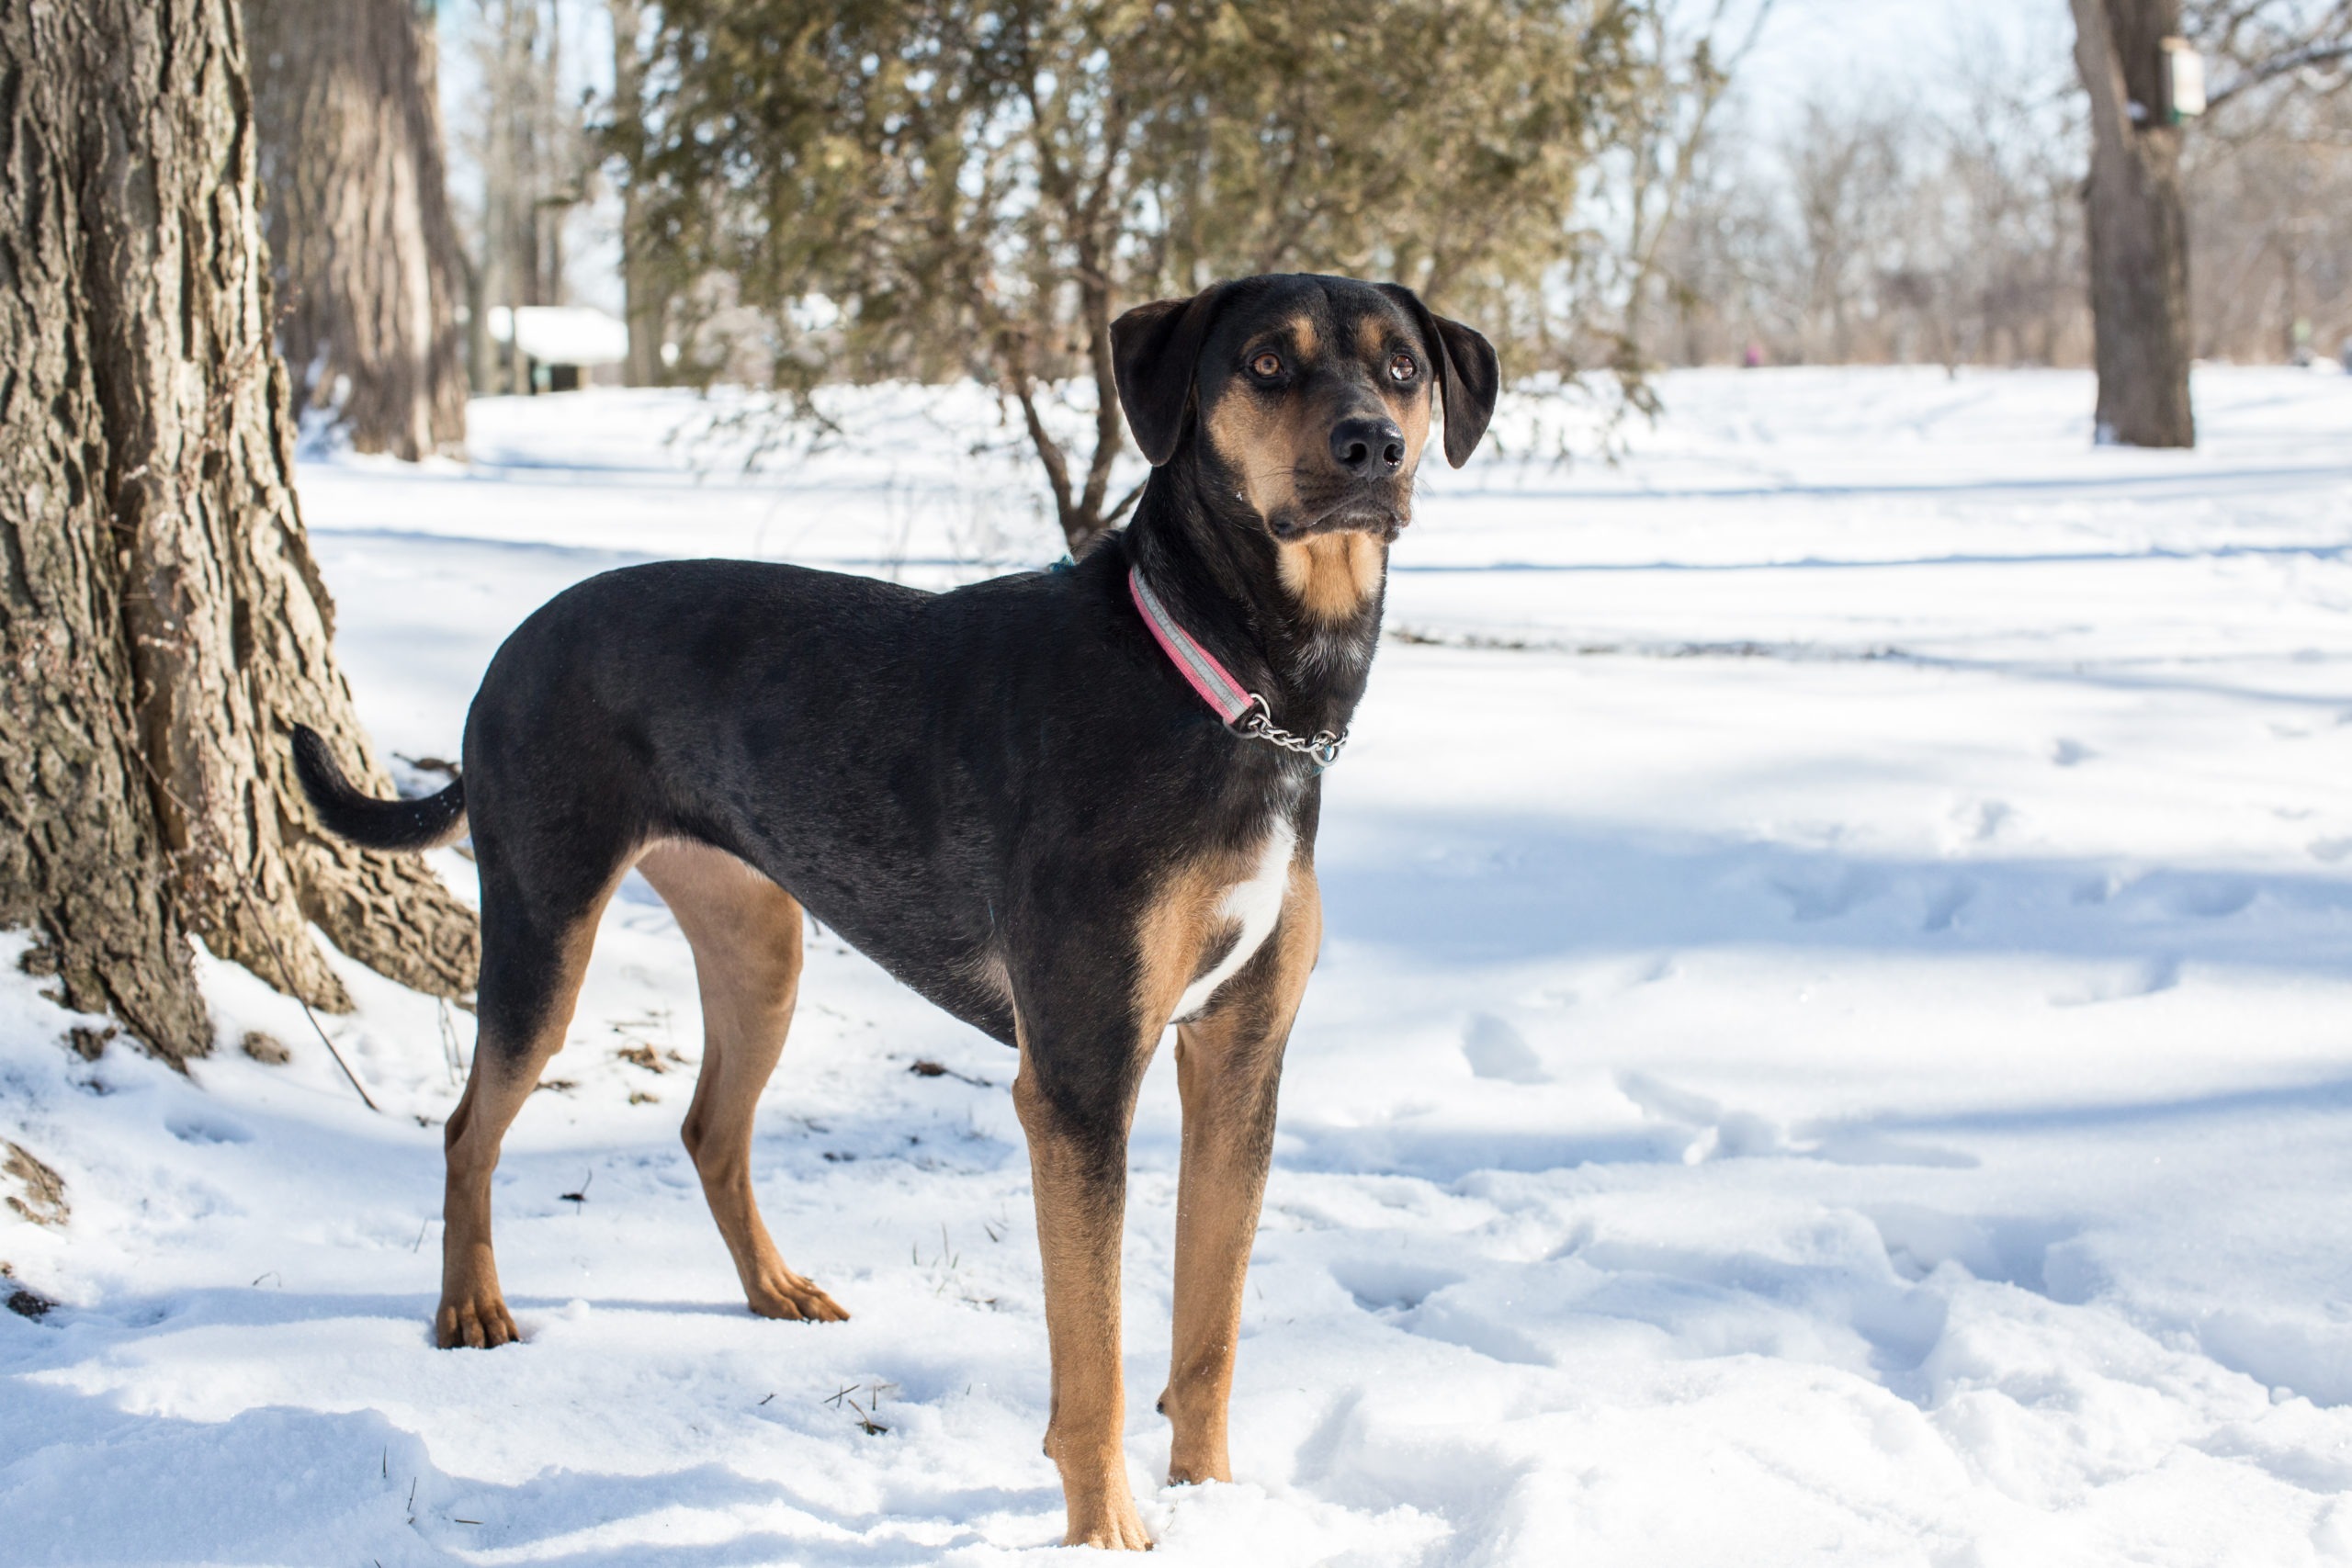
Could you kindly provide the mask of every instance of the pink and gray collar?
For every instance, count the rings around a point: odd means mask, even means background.
[[[1348,737],[1320,730],[1311,737],[1301,737],[1272,725],[1270,706],[1261,694],[1247,691],[1207,649],[1181,626],[1148,586],[1138,567],[1131,567],[1128,579],[1132,598],[1148,628],[1167,657],[1200,697],[1236,733],[1310,758],[1318,773],[1334,763]]]

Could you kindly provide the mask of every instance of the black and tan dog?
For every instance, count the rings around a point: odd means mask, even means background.
[[[315,734],[296,737],[303,784],[327,826],[361,845],[410,850],[449,841],[469,821],[482,888],[479,1043],[468,1089],[448,1124],[441,1345],[494,1347],[518,1337],[492,1262],[491,1184],[502,1136],[565,1037],[602,908],[633,865],[664,897],[694,948],[707,1042],[684,1136],[755,1313],[824,1321],[846,1315],[823,1291],[786,1266],[757,1213],[749,1171],[754,1105],[782,1050],[799,977],[803,908],[927,998],[1021,1053],[1012,1095],[1030,1145],[1053,1370],[1046,1449],[1062,1472],[1071,1543],[1147,1547],[1124,1469],[1119,1277],[1127,1133],[1145,1066],[1173,1021],[1182,1113],[1172,1363],[1161,1405],[1172,1423],[1171,1482],[1228,1479],[1227,1406],[1245,1274],[1270,1158],[1281,1056],[1321,934],[1313,859],[1321,770],[1363,691],[1376,640],[1389,544],[1408,520],[1415,470],[1442,399],[1445,455],[1458,467],[1483,435],[1498,384],[1489,344],[1397,287],[1289,275],[1249,279],[1131,310],[1113,326],[1119,393],[1152,473],[1131,522],[1069,570],[1009,577],[939,594],[780,564],[690,560],[618,570],[569,589],[525,621],[494,657],[467,721],[462,782],[426,800],[378,802],[352,790]],[[1258,699],[1236,725],[1208,705],[1191,648]]]

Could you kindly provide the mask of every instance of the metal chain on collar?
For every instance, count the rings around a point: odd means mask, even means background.
[[[1347,736],[1324,730],[1304,738],[1274,725],[1268,702],[1260,694],[1247,691],[1224,665],[1168,612],[1146,583],[1139,567],[1130,566],[1128,580],[1132,598],[1151,635],[1189,685],[1238,736],[1260,740],[1311,760],[1317,775],[1335,763]]]
[[[1238,735],[1256,739],[1308,758],[1316,763],[1317,773],[1335,763],[1348,738],[1344,731],[1339,734],[1321,729],[1309,739],[1274,726],[1270,708],[1261,695],[1252,693],[1249,694],[1250,707],[1228,726]]]

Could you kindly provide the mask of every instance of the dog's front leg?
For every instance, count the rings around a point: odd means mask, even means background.
[[[1229,1480],[1228,1409],[1245,1280],[1271,1158],[1283,1051],[1320,942],[1320,901],[1311,872],[1302,865],[1295,868],[1278,927],[1260,953],[1221,990],[1205,1017],[1180,1027],[1176,1050],[1183,1120],[1177,1221],[1172,1353],[1168,1385],[1159,1404],[1173,1428],[1168,1480],[1175,1483]]]
[[[1141,1064],[1090,1093],[1041,1062],[1026,1041],[1012,1095],[1029,1147],[1045,1286],[1052,1380],[1051,1407],[1045,1447],[1062,1476],[1067,1511],[1066,1544],[1144,1551],[1151,1545],[1136,1508],[1125,1471],[1123,1443],[1125,1411],[1121,1351],[1120,1280],[1127,1134]]]

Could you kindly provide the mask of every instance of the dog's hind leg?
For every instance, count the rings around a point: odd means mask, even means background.
[[[1277,928],[1252,960],[1223,987],[1206,1016],[1179,1027],[1176,1051],[1182,1121],[1177,1219],[1172,1354],[1168,1385],[1159,1404],[1173,1427],[1169,1476],[1170,1483],[1229,1482],[1228,1407],[1245,1280],[1273,1144],[1278,1081],[1287,1036],[1320,943],[1320,900],[1311,871],[1295,866]]]
[[[501,1292],[492,1243],[492,1180],[504,1133],[537,1085],[546,1064],[560,1050],[569,1027],[601,913],[619,873],[558,900],[523,892],[512,879],[496,874],[485,861],[483,886],[483,966],[478,995],[477,1044],[468,1085],[445,1130],[447,1173],[442,1296],[435,1324],[440,1347],[494,1348],[521,1338]]]
[[[693,948],[705,1024],[705,1055],[683,1133],[714,1217],[729,1249],[752,1310],[762,1316],[816,1321],[844,1321],[848,1315],[826,1292],[786,1265],[759,1214],[752,1188],[750,1159],[757,1100],[781,1055],[795,1004],[802,958],[802,912],[799,904],[769,878],[732,854],[697,843],[672,839],[656,844],[644,854],[638,867],[668,904]]]

